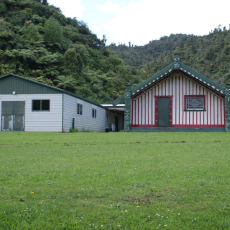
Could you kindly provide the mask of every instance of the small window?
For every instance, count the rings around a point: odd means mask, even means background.
[[[96,118],[96,109],[92,108],[92,117],[95,118]]]
[[[32,100],[32,111],[49,111],[50,109],[50,100]]]
[[[204,97],[196,96],[190,97],[192,96],[186,96],[186,110],[202,110],[206,109],[204,107],[205,102],[204,104]]]
[[[78,115],[82,115],[83,113],[83,105],[79,103],[77,103],[77,113]]]

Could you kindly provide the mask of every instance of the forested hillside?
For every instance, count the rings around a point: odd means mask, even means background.
[[[172,62],[174,54],[180,54],[181,61],[207,77],[223,85],[230,81],[230,30],[217,28],[206,36],[200,36],[179,34],[162,37],[158,40],[155,40],[144,46],[135,46],[130,43],[129,46],[112,44],[106,47],[106,38],[98,39],[96,35],[91,32],[86,23],[79,21],[75,18],[71,19],[64,16],[59,8],[49,5],[46,0],[15,0],[1,0],[0,5],[0,76],[10,73],[12,73],[73,92],[82,96],[100,103],[107,103],[118,97],[124,93],[124,84],[131,83],[133,87],[163,68]]]
[[[62,14],[60,9],[49,5],[47,1],[33,0],[1,0],[0,5],[0,76],[5,74],[12,73],[44,83],[65,89],[97,102],[102,103],[110,102],[119,96],[124,92],[124,84],[129,82],[132,84],[136,84],[142,81],[141,72],[136,70],[136,68],[124,64],[123,60],[114,55],[110,54],[106,47],[106,39],[99,40],[96,35],[92,33],[86,24],[75,19],[67,18]]]
[[[112,44],[108,48],[123,59],[125,63],[136,67],[140,70],[144,70],[146,77],[154,74],[172,62],[174,54],[179,54],[182,62],[209,78],[222,85],[225,83],[230,82],[230,30],[222,29],[218,27],[205,36],[200,36],[179,34],[162,37],[160,40],[155,40],[144,46],[133,46],[130,42],[129,46],[122,44],[118,45]]]

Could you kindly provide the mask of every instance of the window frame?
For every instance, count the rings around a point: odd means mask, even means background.
[[[32,112],[50,112],[50,99],[32,99],[32,103],[31,104],[32,108]],[[49,101],[49,109],[46,110],[42,109],[42,101]],[[39,110],[35,109],[34,108],[34,101],[40,101],[40,107],[39,105],[40,109]]]
[[[205,106],[205,95],[184,95],[184,111],[206,111]],[[203,100],[203,108],[196,108],[198,109],[194,108],[188,108],[187,105],[187,98],[202,98]]]
[[[97,114],[97,109],[96,108],[92,108],[92,118],[95,118],[96,120]]]
[[[83,104],[81,103],[77,103],[77,115],[83,115]]]

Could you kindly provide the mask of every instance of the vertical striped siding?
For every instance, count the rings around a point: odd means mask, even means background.
[[[225,125],[225,108],[224,99],[219,98],[213,93],[207,90],[203,87],[197,84],[192,80],[183,76],[175,75],[163,81],[160,85],[155,86],[148,91],[140,95],[139,97],[132,100],[132,120],[131,118],[132,124],[130,125],[139,126],[155,126],[155,106],[155,96],[172,96],[172,126],[208,126]],[[185,105],[184,96],[187,95],[205,95],[205,111],[184,111],[184,103]]]

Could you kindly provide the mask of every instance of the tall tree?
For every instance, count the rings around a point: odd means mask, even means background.
[[[45,22],[44,29],[44,39],[53,44],[61,42],[63,38],[63,30],[59,22],[55,19],[51,17]]]
[[[47,0],[43,0],[42,3],[42,4],[47,5],[48,5],[48,1]]]
[[[76,53],[76,50],[73,48],[68,49],[65,53],[64,56],[64,57],[66,68],[67,68],[69,72],[73,73],[78,72],[76,73],[81,73],[82,71],[83,66],[83,62],[81,58],[79,53]]]

